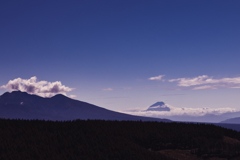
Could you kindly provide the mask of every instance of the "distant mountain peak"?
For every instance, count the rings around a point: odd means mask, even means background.
[[[161,101],[162,102],[157,102],[154,104],[150,106],[150,108],[156,106],[161,106],[165,105],[165,103]]]
[[[157,102],[149,107],[146,111],[170,111],[170,110],[169,106],[168,108],[166,104],[165,106],[165,103],[161,101],[162,102]]]

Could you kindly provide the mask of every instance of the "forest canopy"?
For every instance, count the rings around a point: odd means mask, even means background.
[[[166,151],[180,151],[187,152],[192,156],[202,159],[207,159],[214,157],[233,159],[240,156],[240,133],[236,131],[209,124],[177,123],[130,121],[115,121],[93,120],[56,121],[32,120],[20,120],[0,119],[0,159],[90,159],[110,159],[108,160],[118,159],[164,159],[168,160],[176,158],[168,155]]]

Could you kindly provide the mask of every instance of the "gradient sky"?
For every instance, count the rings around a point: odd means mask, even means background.
[[[240,0],[234,0],[150,0],[68,0],[20,0],[0,1],[0,86],[5,85],[11,80],[17,78],[28,79],[34,76],[40,81],[44,80],[50,82],[60,81],[63,85],[76,89],[66,94],[77,95],[76,99],[94,104],[108,109],[120,111],[135,108],[145,108],[158,101],[162,101],[175,107],[204,107],[215,108],[230,107],[240,109],[240,83],[238,79],[240,75]],[[212,83],[206,84],[204,78],[202,83],[197,85],[181,86],[180,80],[169,82],[169,80],[181,78],[192,79],[206,74]],[[156,77],[160,75],[164,75],[161,80],[150,80],[149,77]],[[7,92],[2,87],[0,94]],[[202,87],[200,90],[194,87]]]

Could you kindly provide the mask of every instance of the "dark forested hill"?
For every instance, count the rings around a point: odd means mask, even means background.
[[[226,159],[231,160],[240,160],[240,132],[222,128],[214,125],[186,123],[143,122],[141,121],[115,121],[93,120],[80,120],[56,122],[51,121],[31,120],[10,120],[0,119],[0,159],[34,159],[38,160],[43,159],[70,159],[93,160],[121,160],[125,159],[130,160],[168,160],[172,159],[185,160],[203,160],[201,159],[211,160],[215,159],[222,160]]]
[[[154,121],[159,121],[170,122],[170,120],[157,118],[152,118],[136,116],[120,113],[108,110],[88,103],[79,101],[78,100],[74,100],[63,95],[59,94],[50,98],[46,98],[40,97],[36,95],[31,95],[25,92],[17,91],[10,92],[12,93],[7,92],[0,96],[0,118],[8,118],[33,119],[56,120],[63,120],[86,119],[93,119],[116,120],[131,120]]]

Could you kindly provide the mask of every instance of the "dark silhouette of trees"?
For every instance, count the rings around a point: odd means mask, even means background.
[[[19,120],[0,119],[0,159],[71,159],[96,160],[101,159],[108,160],[123,159],[134,160],[149,159],[154,160],[156,159],[167,160],[171,159],[157,151],[171,149],[191,150],[191,153],[203,158],[217,157],[230,158],[240,157],[240,133],[236,131],[219,127],[214,125],[186,123],[173,123],[153,122],[131,121],[115,121],[93,120],[79,120],[58,122],[39,120]]]

